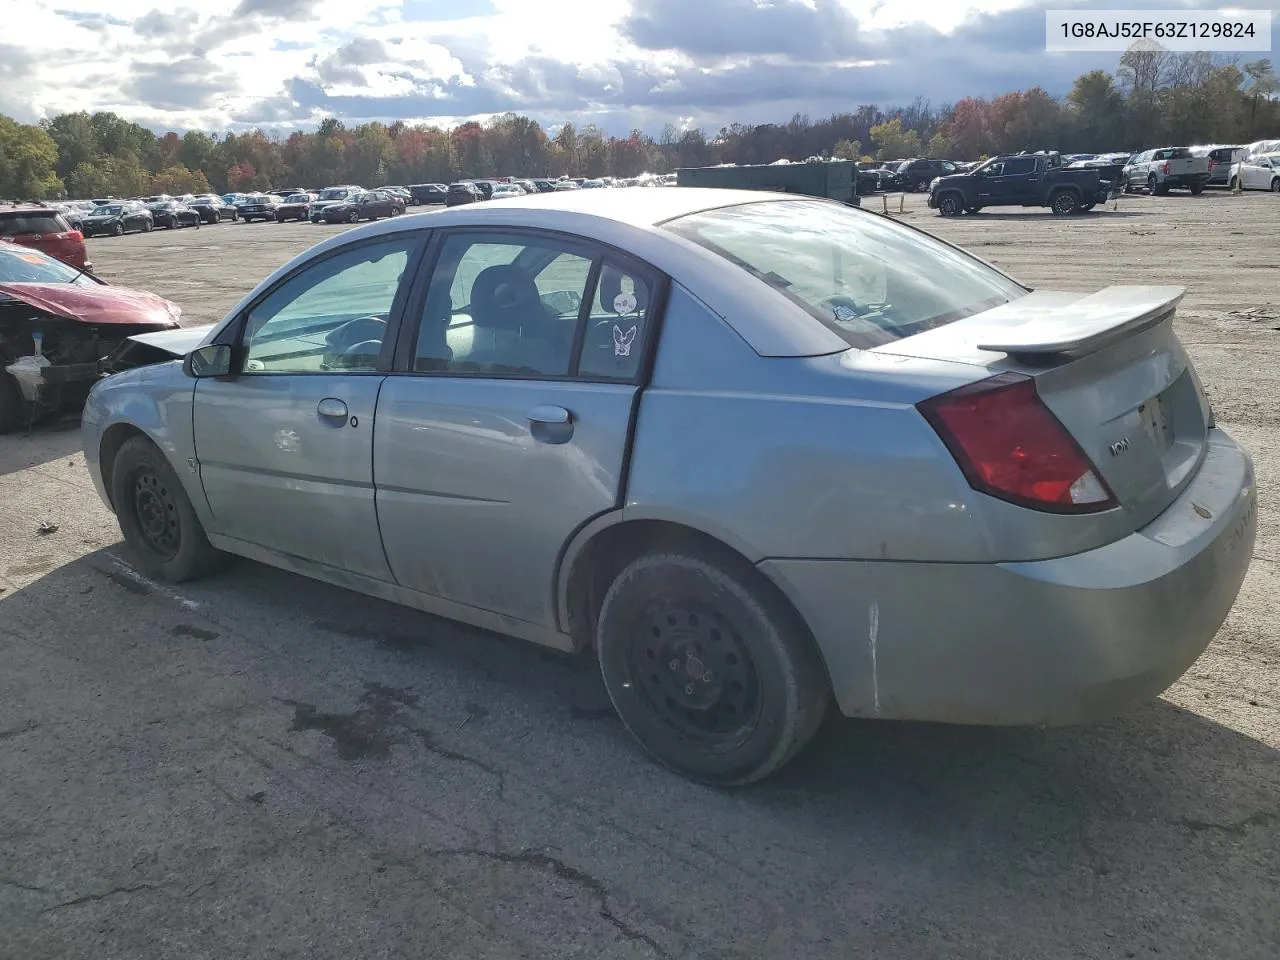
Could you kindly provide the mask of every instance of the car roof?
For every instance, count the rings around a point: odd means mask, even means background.
[[[708,188],[680,188],[666,191],[632,190],[572,191],[513,196],[499,204],[470,204],[375,221],[329,237],[289,261],[260,283],[228,315],[219,329],[253,301],[258,291],[320,255],[354,243],[414,230],[471,226],[499,229],[523,229],[565,234],[617,249],[648,263],[694,293],[702,303],[726,321],[761,356],[796,357],[848,351],[849,343],[824,325],[812,322],[790,299],[709,250],[660,227],[666,221],[689,214],[750,203],[781,201],[839,204],[835,201],[784,193]]]

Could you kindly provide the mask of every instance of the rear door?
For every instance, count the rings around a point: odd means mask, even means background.
[[[434,270],[415,300],[416,322],[407,319],[395,371],[386,382],[379,398],[373,456],[378,516],[390,568],[399,584],[451,601],[547,627],[555,626],[553,578],[562,547],[585,522],[622,504],[626,452],[638,399],[642,362],[655,327],[659,277],[627,258],[558,234],[510,231],[488,233],[458,230],[437,240]]]
[[[406,232],[344,247],[311,262],[269,290],[245,311],[235,341],[244,352],[243,372],[231,378],[196,380],[193,421],[199,475],[219,533],[245,542],[380,580],[391,579],[379,536],[374,499],[372,464],[375,414],[379,389],[390,364],[396,323],[422,253],[423,233]]]

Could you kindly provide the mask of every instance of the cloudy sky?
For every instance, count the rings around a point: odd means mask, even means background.
[[[1039,83],[1059,95],[1079,73],[1096,66],[1114,70],[1118,54],[1047,55],[1044,51],[1044,8],[1208,7],[1180,0],[725,0],[229,0],[221,4],[152,0],[0,0],[0,20],[12,29],[0,35],[0,111],[26,122],[73,110],[111,110],[156,129],[306,128],[330,113],[346,120],[428,120],[446,125],[511,109],[553,126],[567,120],[597,123],[613,134],[637,127],[656,134],[666,122],[716,129],[726,123],[785,120],[798,111],[820,116],[866,103],[904,105],[920,95],[938,105],[966,95],[993,95]],[[1233,6],[1274,7],[1268,0],[1243,0]]]

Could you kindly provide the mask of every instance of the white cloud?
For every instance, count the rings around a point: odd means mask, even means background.
[[[216,7],[185,0],[8,0],[0,0],[0,12],[23,27],[20,40],[0,50],[0,110],[27,122],[65,111],[109,109],[152,127],[214,129],[259,124],[291,127],[332,111],[352,121],[370,118],[451,121],[513,109],[553,124],[602,118],[619,129],[779,120],[800,109],[815,115],[868,103],[905,103],[921,95],[939,102],[969,94],[986,95],[1039,82],[1060,87],[1093,65],[1114,68],[1115,58],[1051,58],[1043,54],[1043,8],[1061,0],[1005,0],[895,3],[888,0],[464,0],[233,0]],[[1126,6],[1170,6],[1191,0],[1127,0]],[[1077,0],[1087,6],[1115,6],[1108,0]]]

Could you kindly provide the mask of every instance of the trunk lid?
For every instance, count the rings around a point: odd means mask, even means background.
[[[981,367],[992,375],[1009,371],[1034,377],[1039,395],[1088,456],[1137,529],[1158,515],[1177,495],[1194,474],[1204,454],[1211,415],[1198,376],[1173,330],[1173,316],[1185,289],[1171,286],[1112,286],[1092,294],[1038,291],[993,309],[875,349],[874,353],[961,362]]]

